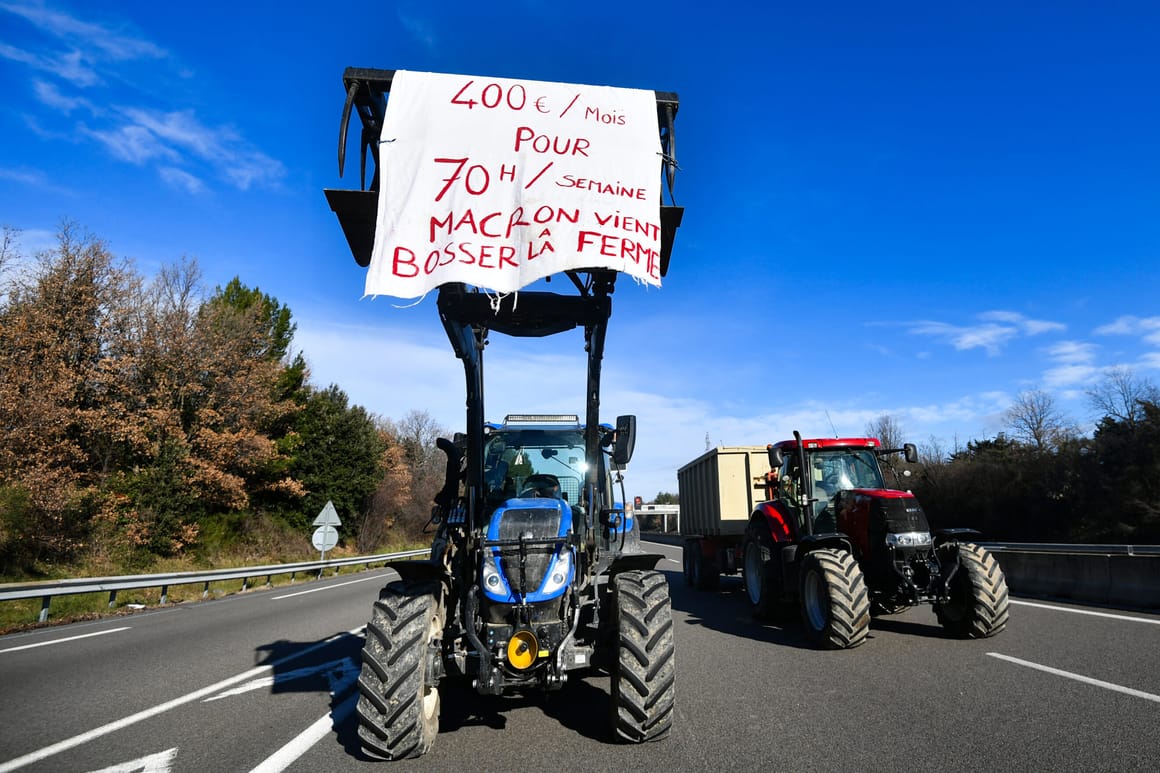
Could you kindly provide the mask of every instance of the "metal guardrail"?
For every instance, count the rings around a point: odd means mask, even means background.
[[[1098,544],[1042,543],[1018,543],[980,542],[979,544],[990,550],[1010,552],[1067,555],[1114,555],[1137,556],[1160,556],[1160,545],[1120,545]]]
[[[42,598],[39,621],[46,622],[52,597],[56,596],[104,592],[109,592],[109,606],[114,607],[118,591],[146,588],[161,587],[161,605],[167,604],[168,588],[173,585],[204,583],[203,598],[208,595],[210,582],[243,579],[243,590],[247,590],[249,578],[265,576],[267,586],[275,575],[290,574],[292,579],[298,573],[317,572],[319,578],[326,569],[347,566],[380,563],[395,559],[412,558],[430,554],[430,548],[402,552],[294,563],[197,571],[89,578],[77,578],[38,582],[0,584],[0,602],[36,598]]]

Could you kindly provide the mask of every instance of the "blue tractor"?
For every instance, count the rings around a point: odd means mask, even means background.
[[[573,672],[609,675],[611,737],[634,744],[667,737],[674,717],[676,671],[673,624],[667,580],[655,567],[661,556],[641,551],[638,525],[614,494],[614,484],[632,456],[637,425],[634,416],[620,416],[613,425],[600,422],[600,372],[617,271],[593,269],[564,272],[575,293],[520,291],[517,295],[493,296],[455,282],[438,287],[437,310],[454,352],[465,368],[466,432],[438,442],[447,457],[445,483],[436,496],[432,520],[437,526],[429,559],[390,563],[401,578],[382,589],[367,627],[358,708],[360,743],[368,754],[387,759],[417,758],[429,750],[438,732],[441,681],[448,678],[468,679],[479,693],[496,695],[532,689],[558,690]],[[490,334],[542,338],[578,328],[583,329],[587,366],[585,415],[510,415],[500,425],[484,421],[483,354]],[[374,155],[392,70],[348,69],[343,77],[348,96],[340,140],[340,173],[348,119],[355,108],[363,123],[363,161],[368,147]],[[326,190],[358,263],[367,266],[373,241],[378,172],[367,190]],[[658,120],[666,159],[671,159],[677,95],[657,91]],[[661,205],[660,274],[667,272],[672,240],[683,209]],[[671,195],[673,164],[666,160]]]

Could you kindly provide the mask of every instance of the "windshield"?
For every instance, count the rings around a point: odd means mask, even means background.
[[[577,504],[586,470],[584,439],[582,432],[573,430],[519,430],[497,433],[486,442],[484,457],[484,478],[489,499],[505,499],[513,497],[560,497],[573,505]]]
[[[831,449],[811,452],[809,458],[813,476],[815,495],[823,493],[828,496],[842,490],[857,489],[880,489],[885,487],[877,460],[872,451],[864,449]]]

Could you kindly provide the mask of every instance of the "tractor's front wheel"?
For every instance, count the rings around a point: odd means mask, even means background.
[[[380,594],[367,627],[362,666],[358,684],[360,696],[358,701],[359,735],[364,751],[373,756],[393,760],[419,757],[429,751],[437,735],[440,704],[438,685],[434,680],[442,636],[442,616],[438,583],[392,582]]]
[[[655,571],[626,571],[615,575],[612,581],[617,641],[616,656],[611,673],[611,709],[614,732],[619,741],[634,743],[658,740],[668,735],[672,726],[675,702],[675,646],[669,589],[664,575]]]
[[[958,569],[951,579],[949,591],[950,602],[934,606],[934,611],[940,624],[953,635],[965,638],[985,638],[995,635],[1005,628],[1009,615],[1009,602],[1008,591],[1003,572],[995,558],[984,548],[971,543],[965,543],[958,546]]]
[[[816,646],[827,649],[843,649],[855,647],[863,642],[868,634],[870,619],[870,604],[868,592],[861,569],[850,553],[844,550],[820,549],[811,552],[802,560],[800,571],[800,598],[802,617],[809,637]]]

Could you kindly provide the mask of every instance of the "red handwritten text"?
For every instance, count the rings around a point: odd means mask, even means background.
[[[548,152],[564,156],[581,156],[588,157],[587,149],[591,146],[590,140],[582,137],[568,138],[545,134],[538,134],[531,127],[521,126],[516,131],[514,149],[518,153],[524,145],[529,145],[532,151],[543,154]]]
[[[639,265],[643,262],[649,275],[659,279],[659,252],[651,247],[625,237],[585,230],[580,230],[577,240],[577,252],[590,254],[594,252],[605,258],[618,258]]]
[[[433,215],[429,219],[429,241],[435,244],[437,236],[449,236],[465,230],[479,236],[509,239],[517,228],[563,222],[578,223],[580,218],[580,209],[567,209],[543,205],[529,214],[520,206],[507,213],[499,212],[477,213],[470,208],[456,215],[453,211],[442,217]]]
[[[642,187],[629,187],[618,181],[611,182],[596,180],[565,174],[556,182],[557,187],[584,189],[604,194],[647,201],[646,190]]]

